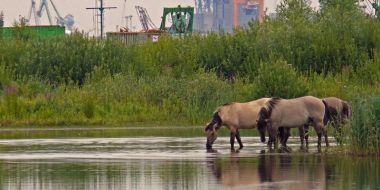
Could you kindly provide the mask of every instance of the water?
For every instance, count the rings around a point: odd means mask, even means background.
[[[259,137],[243,137],[244,149],[237,153],[231,153],[229,149],[229,137],[218,138],[213,147],[218,151],[210,154],[205,151],[205,137],[198,138],[156,137],[138,138],[86,138],[64,139],[36,139],[0,140],[0,189],[57,190],[130,189],[253,189],[380,189],[380,160],[375,158],[363,158],[317,153],[315,139],[313,139],[308,152],[300,151],[298,138],[291,138],[289,143],[292,153],[269,153],[265,145],[259,142]]]

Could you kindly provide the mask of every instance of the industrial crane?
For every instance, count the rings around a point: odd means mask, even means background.
[[[63,19],[63,16],[62,18],[53,1],[54,0],[49,0],[50,3],[53,8],[55,13],[56,13],[56,23],[53,23],[53,21],[50,12],[47,0],[41,0],[41,2],[38,10],[36,10],[36,2],[35,0],[31,0],[31,5],[28,16],[27,21],[30,23],[33,14],[35,20],[35,24],[39,26],[40,22],[39,20],[42,16],[45,9],[48,18],[50,26],[51,25],[58,24],[56,25],[64,26],[69,30],[71,30],[74,24],[74,17],[70,14],[66,15]]]
[[[373,12],[372,10],[374,10],[374,14],[379,20],[380,18],[380,0],[366,0],[362,3],[364,3],[364,6],[370,14],[371,13]]]
[[[135,6],[136,11],[138,16],[143,29],[146,32],[151,29],[157,29],[156,25],[154,24],[149,15],[147,11],[144,7],[139,6]]]

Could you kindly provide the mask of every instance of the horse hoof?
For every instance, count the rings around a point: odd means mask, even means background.
[[[212,149],[207,149],[207,153],[216,153],[218,151],[216,150],[215,150],[211,148]]]
[[[243,149],[243,147],[242,145],[239,149],[239,150]]]

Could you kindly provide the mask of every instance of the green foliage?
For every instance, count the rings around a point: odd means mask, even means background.
[[[379,85],[380,81],[380,61],[378,60],[374,60],[376,61],[371,61],[360,65],[355,73],[355,80],[360,83],[359,84],[363,85],[367,85],[370,87],[376,86]]]
[[[258,74],[254,82],[256,89],[256,93],[255,98],[266,97],[272,97],[293,98],[301,96],[306,95],[308,91],[304,78],[299,76],[291,65],[283,61],[280,60],[273,63],[262,63],[259,69]]]
[[[93,96],[85,95],[84,94],[83,100],[84,98],[82,105],[82,110],[86,118],[90,119],[94,117],[95,111],[95,104]]]
[[[352,104],[353,111],[353,117],[350,122],[351,136],[350,140],[352,141],[351,144],[355,150],[359,153],[380,154],[380,99],[379,95],[371,95],[373,96],[362,97],[355,99]]]

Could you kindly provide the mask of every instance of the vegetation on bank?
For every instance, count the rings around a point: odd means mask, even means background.
[[[233,34],[223,33],[211,33],[206,36],[194,35],[183,38],[162,37],[157,43],[148,43],[128,47],[119,42],[107,40],[99,41],[88,37],[84,34],[76,33],[62,38],[46,39],[37,39],[32,36],[17,35],[11,40],[0,40],[0,125],[7,125],[113,125],[137,122],[159,124],[202,125],[210,119],[211,114],[217,106],[230,101],[247,101],[257,98],[273,96],[289,98],[305,95],[313,95],[319,97],[335,96],[352,102],[353,112],[352,130],[350,140],[357,149],[371,147],[369,151],[379,151],[379,137],[377,124],[376,109],[363,106],[361,101],[368,102],[375,101],[380,91],[380,24],[378,20],[363,13],[353,0],[338,0],[322,1],[321,9],[317,11],[309,7],[306,0],[286,0],[278,8],[278,17],[274,19],[267,19],[261,24],[252,21],[246,28],[237,29]],[[369,117],[361,109],[374,113],[375,117]],[[374,135],[378,138],[367,138],[366,134]],[[366,140],[368,144],[359,143]]]

